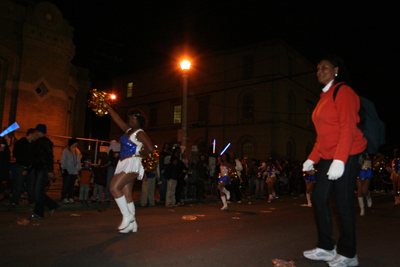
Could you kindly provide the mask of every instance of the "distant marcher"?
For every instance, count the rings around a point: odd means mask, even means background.
[[[70,204],[74,203],[74,189],[75,183],[78,177],[79,172],[81,168],[81,161],[82,155],[77,147],[78,145],[78,141],[75,137],[68,140],[68,147],[63,150],[60,162],[61,162],[61,166],[63,173],[63,183],[61,197],[63,203],[66,204],[70,203]]]
[[[314,185],[315,181],[315,170],[311,170],[304,173],[304,178],[306,186],[306,192],[307,204],[303,204],[302,206],[312,207],[312,203],[311,198]]]
[[[360,208],[360,216],[363,216],[365,213],[363,197],[365,197],[367,201],[367,206],[370,207],[372,206],[372,200],[371,195],[369,189],[370,182],[373,178],[372,163],[371,159],[369,155],[366,155],[366,157],[360,171],[357,181],[357,190],[358,200]]]
[[[231,183],[232,191],[235,197],[235,201],[240,204],[242,199],[242,194],[240,188],[241,183],[242,181],[242,177],[241,172],[243,171],[243,167],[239,159],[237,158],[235,153],[231,151],[230,155],[231,161],[231,165],[235,167],[235,170],[237,174],[237,179],[233,180],[231,180]]]
[[[17,141],[14,145],[13,154],[16,160],[15,174],[14,183],[11,200],[10,199],[11,209],[15,209],[15,205],[19,203],[19,200],[21,196],[23,186],[26,184],[28,194],[28,198],[29,204],[35,204],[35,179],[34,172],[31,170],[28,174],[28,170],[32,165],[34,161],[33,150],[34,141],[36,140],[35,129],[31,128],[27,131],[26,136],[27,137],[23,137]]]
[[[53,143],[44,135],[47,133],[47,129],[46,125],[42,124],[38,124],[35,129],[35,133],[37,139],[34,145],[33,151],[34,161],[33,165],[27,171],[31,171],[32,167],[35,174],[35,204],[34,213],[31,217],[31,219],[39,219],[44,218],[44,213],[45,207],[47,207],[49,216],[53,214],[55,210],[59,205],[45,193],[45,188],[49,181],[50,178],[51,180],[54,176],[53,167]]]
[[[235,168],[235,167],[231,165],[230,161],[230,157],[228,153],[224,153],[221,157],[220,159],[219,166],[219,176],[218,187],[223,205],[224,206],[220,209],[223,210],[228,210],[228,206],[227,203],[230,199],[230,194],[228,190],[227,191],[226,186],[230,184],[229,171],[230,169]]]

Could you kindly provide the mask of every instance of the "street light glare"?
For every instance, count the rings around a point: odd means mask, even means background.
[[[188,61],[183,61],[180,63],[182,70],[189,70],[191,65],[192,64]]]
[[[112,100],[116,99],[116,95],[112,94],[111,93],[110,97]]]

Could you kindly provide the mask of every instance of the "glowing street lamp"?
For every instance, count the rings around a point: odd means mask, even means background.
[[[188,61],[182,61],[180,64],[183,71],[183,93],[182,112],[182,145],[186,147],[187,147],[187,90],[188,70],[190,69],[191,63]]]

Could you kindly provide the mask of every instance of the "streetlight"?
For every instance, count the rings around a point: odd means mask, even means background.
[[[182,61],[180,64],[183,71],[183,94],[182,113],[182,144],[186,149],[187,145],[187,88],[188,70],[190,69],[191,63],[188,61]]]
[[[115,94],[111,94],[110,97],[112,102],[112,106],[114,109],[114,100],[116,99],[116,95]]]

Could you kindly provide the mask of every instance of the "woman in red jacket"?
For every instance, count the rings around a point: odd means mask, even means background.
[[[319,101],[312,115],[317,134],[316,142],[312,151],[303,165],[303,171],[309,171],[314,169],[314,164],[319,163],[319,168],[316,177],[313,195],[318,232],[318,241],[317,248],[302,253],[306,258],[314,260],[323,260],[328,262],[329,266],[358,266],[356,251],[354,193],[357,178],[360,168],[359,160],[361,154],[366,148],[367,142],[357,125],[360,120],[358,113],[360,106],[359,98],[349,85],[343,83],[347,81],[348,75],[342,59],[333,55],[322,57],[317,67],[318,82],[324,85]],[[329,201],[333,191],[335,195],[335,201],[341,229],[341,234],[336,247],[332,235],[333,223]],[[334,100],[335,89],[339,84],[343,84],[338,91]]]

